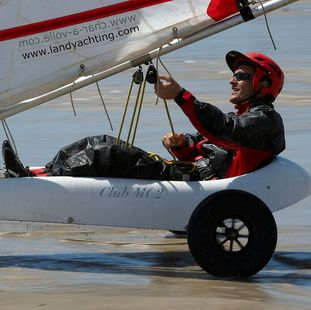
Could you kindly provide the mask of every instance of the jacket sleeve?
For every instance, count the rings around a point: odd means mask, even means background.
[[[235,150],[243,148],[266,149],[272,149],[278,146],[270,145],[273,138],[282,136],[283,124],[279,115],[274,109],[262,107],[246,113],[242,115],[237,115],[233,113],[224,113],[219,109],[211,104],[198,101],[189,91],[183,90],[175,99],[176,102],[187,116],[197,130],[211,142],[228,149]]]
[[[194,161],[197,156],[200,155],[198,151],[196,146],[198,142],[202,141],[204,138],[199,133],[195,134],[197,135],[185,134],[185,139],[184,143],[180,146],[171,148],[171,150],[173,153],[179,160],[184,161]]]

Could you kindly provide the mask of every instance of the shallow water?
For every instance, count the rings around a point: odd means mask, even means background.
[[[0,309],[101,309],[220,309],[311,309],[311,197],[302,201],[275,214],[279,234],[276,252],[266,268],[247,281],[226,281],[209,276],[198,267],[189,253],[185,239],[163,239],[164,231],[157,231],[54,224],[0,222]],[[227,112],[232,108],[227,102],[230,74],[223,61],[223,56],[228,49],[257,50],[268,53],[282,64],[287,77],[287,83],[276,105],[284,120],[286,130],[287,148],[281,155],[297,162],[311,174],[311,161],[309,153],[311,149],[311,67],[310,52],[311,6],[310,1],[302,1],[277,14],[268,15],[271,29],[278,47],[278,52],[273,51],[262,18],[243,25],[162,58],[176,79],[200,98],[214,103]],[[31,165],[41,165],[51,159],[58,148],[84,136],[103,133],[117,135],[123,105],[129,85],[132,70],[100,82],[114,128],[112,133],[94,86],[88,87],[73,94],[78,117],[73,116],[68,97],[63,97],[7,120],[18,148],[19,154],[24,163]],[[143,108],[136,140],[137,146],[168,156],[162,149],[160,137],[170,129],[162,104],[155,106],[155,99],[149,87],[146,97],[147,104]],[[191,127],[183,115],[175,105],[171,103],[170,108],[176,131],[191,131]]]

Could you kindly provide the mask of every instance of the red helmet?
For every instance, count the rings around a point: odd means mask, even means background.
[[[275,99],[281,91],[284,84],[284,74],[276,62],[267,56],[263,54],[255,52],[250,52],[245,54],[235,51],[229,51],[226,56],[226,62],[233,73],[241,64],[248,64],[254,67],[255,71],[252,82],[254,88],[256,92],[260,91],[260,94],[265,95],[271,95]],[[265,87],[260,87],[260,82],[264,80],[268,81],[268,85]]]

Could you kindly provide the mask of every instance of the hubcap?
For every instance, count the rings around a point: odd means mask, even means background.
[[[249,238],[249,231],[245,223],[238,219],[229,218],[224,220],[217,226],[216,231],[216,240],[223,250],[229,252],[238,252],[242,250],[247,245]]]

